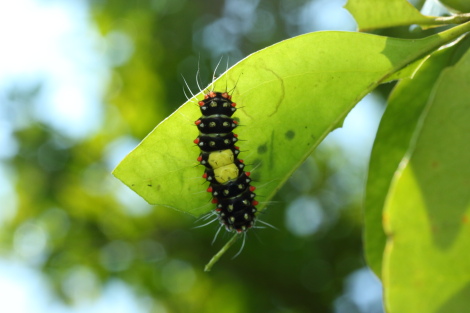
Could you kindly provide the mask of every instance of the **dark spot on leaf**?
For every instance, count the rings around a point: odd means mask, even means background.
[[[266,144],[264,144],[260,146],[259,145],[258,150],[257,148],[259,154],[263,154],[267,152],[268,149],[267,148]]]
[[[289,140],[292,140],[295,136],[295,132],[291,130],[290,130],[285,133],[285,137]]]
[[[147,186],[152,187],[152,184],[148,184]]]

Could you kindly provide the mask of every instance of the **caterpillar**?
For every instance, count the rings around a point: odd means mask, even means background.
[[[251,185],[250,172],[243,171],[245,166],[243,160],[238,158],[240,151],[235,144],[238,140],[238,136],[232,132],[239,124],[232,116],[236,111],[236,103],[231,101],[232,97],[226,92],[217,92],[211,91],[204,95],[204,99],[198,102],[202,116],[195,123],[199,131],[199,135],[194,141],[201,151],[197,161],[205,167],[203,177],[210,185],[207,191],[212,194],[212,203],[216,204],[215,211],[221,224],[230,232],[242,233],[253,227],[256,219],[257,206],[255,187]]]

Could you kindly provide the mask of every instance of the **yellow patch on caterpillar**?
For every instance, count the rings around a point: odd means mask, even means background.
[[[214,177],[217,182],[222,184],[237,178],[239,174],[239,170],[235,164],[233,163],[232,163],[227,165],[214,169]]]
[[[211,152],[208,158],[208,162],[212,169],[216,170],[217,169],[221,167],[229,165],[234,163],[234,156],[233,152],[229,149],[225,150],[223,150]]]

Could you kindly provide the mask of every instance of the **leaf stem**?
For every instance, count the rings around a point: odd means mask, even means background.
[[[435,24],[439,25],[440,24],[461,24],[470,21],[470,13],[463,13],[465,14],[461,14],[445,17],[438,17],[434,19]]]
[[[213,266],[229,248],[240,238],[240,234],[237,233],[222,247],[218,253],[214,255],[206,266],[205,265],[204,271],[209,272]]]

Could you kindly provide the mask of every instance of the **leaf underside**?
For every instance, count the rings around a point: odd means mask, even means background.
[[[398,70],[422,58],[433,50],[463,32],[457,28],[420,40],[402,40],[366,34],[345,32],[316,32],[286,40],[251,55],[234,66],[212,83],[209,88],[218,91],[232,90],[233,100],[239,105],[234,117],[239,119],[241,125],[236,130],[239,136],[240,158],[244,159],[248,170],[253,169],[253,177],[262,209],[287,179],[329,132],[340,126],[346,115],[359,100]],[[209,211],[213,208],[202,177],[203,169],[196,161],[200,149],[191,142],[199,135],[193,123],[200,115],[196,99],[202,99],[202,92],[191,99],[160,124],[118,165],[113,174],[151,204],[156,204],[173,208],[197,216]]]
[[[470,264],[468,256],[470,245],[470,135],[470,109],[468,92],[462,92],[470,90],[470,52],[467,42],[466,52],[456,64],[445,69],[431,88],[425,111],[413,136],[413,145],[402,163],[401,170],[396,173],[385,203],[384,224],[388,240],[385,249],[382,275],[388,312],[466,312],[470,304]]]
[[[443,68],[451,65],[456,54],[459,50],[460,45],[455,45],[435,53],[428,59],[412,79],[404,79],[398,83],[390,96],[387,108],[381,120],[370,158],[368,179],[366,187],[365,208],[365,229],[364,240],[366,257],[369,265],[376,274],[381,278],[382,266],[382,257],[385,246],[386,240],[382,225],[382,214],[383,208],[393,176],[401,161],[411,144],[411,138],[432,91],[434,84],[438,79]]]

